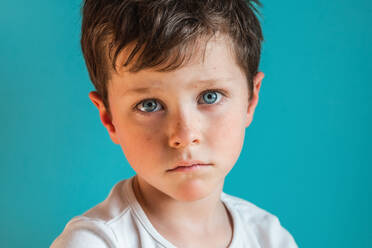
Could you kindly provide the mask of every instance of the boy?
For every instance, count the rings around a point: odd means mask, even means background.
[[[239,157],[244,140],[245,128],[249,126],[252,120],[264,74],[258,71],[262,38],[261,27],[255,15],[254,1],[232,0],[105,0],[85,0],[83,8],[83,16],[81,44],[88,71],[97,91],[89,93],[89,97],[98,109],[101,120],[113,142],[120,145],[129,163],[137,174],[133,177],[119,182],[114,186],[106,200],[85,213],[70,220],[63,232],[52,244],[52,248],[67,247],[219,247],[297,247],[293,238],[280,224],[275,216],[242,199],[228,195],[223,192],[224,179]]]

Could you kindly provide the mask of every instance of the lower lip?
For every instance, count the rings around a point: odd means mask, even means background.
[[[202,168],[208,167],[212,165],[210,164],[194,164],[196,165],[189,166],[185,166],[174,168],[176,169],[169,170],[169,172],[189,172],[201,169]]]

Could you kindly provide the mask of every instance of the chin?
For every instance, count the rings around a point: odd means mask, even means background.
[[[180,201],[187,202],[191,202],[200,200],[209,196],[213,191],[211,188],[211,185],[206,185],[208,184],[198,181],[194,181],[190,182],[187,182],[182,184],[178,186],[177,190],[172,193],[174,193],[172,197],[177,200]]]

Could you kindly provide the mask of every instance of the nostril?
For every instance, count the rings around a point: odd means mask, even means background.
[[[195,145],[200,144],[200,139],[196,138],[189,140],[185,138],[185,140],[184,140],[180,138],[174,138],[173,140],[169,140],[169,146],[176,148],[178,148],[190,145]]]

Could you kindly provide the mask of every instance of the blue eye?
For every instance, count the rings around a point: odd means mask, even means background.
[[[139,104],[136,106],[139,106],[139,110],[143,112],[156,112],[153,110],[156,110],[158,106],[162,106],[160,104],[159,105],[155,99],[148,99],[143,101]]]
[[[212,104],[216,102],[216,100],[221,98],[221,93],[217,92],[219,91],[211,90],[207,90],[209,91],[206,91],[203,95],[202,99],[207,103],[205,104]]]

